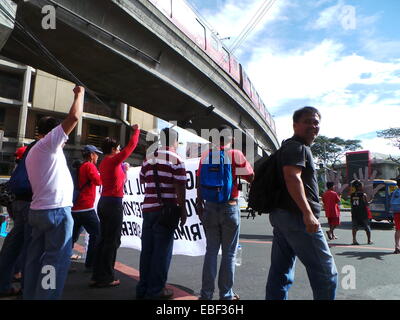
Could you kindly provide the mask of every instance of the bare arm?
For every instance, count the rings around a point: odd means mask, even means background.
[[[85,91],[84,87],[78,86],[77,86],[73,89],[74,93],[74,100],[70,109],[69,113],[67,117],[62,123],[62,127],[66,135],[68,135],[72,132],[79,120],[82,115],[83,109],[84,97]]]
[[[319,229],[320,223],[315,217],[307,201],[303,184],[301,177],[302,170],[301,167],[295,166],[284,166],[283,169],[284,179],[289,193],[292,198],[300,209],[303,215],[303,220],[306,226],[306,230],[310,233],[316,233]]]

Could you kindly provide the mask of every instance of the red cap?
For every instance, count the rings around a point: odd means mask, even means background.
[[[15,153],[16,154],[14,154],[17,160],[21,160],[23,156],[25,151],[26,151],[27,146],[23,146],[23,147],[18,148]]]

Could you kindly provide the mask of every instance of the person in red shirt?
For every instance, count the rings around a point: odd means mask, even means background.
[[[124,149],[120,150],[120,144],[114,139],[107,136],[102,145],[102,150],[105,155],[99,167],[101,177],[103,186],[101,196],[97,208],[100,221],[101,238],[97,250],[93,267],[93,272],[92,279],[89,285],[93,287],[112,287],[120,285],[120,281],[114,278],[114,268],[117,251],[120,245],[121,232],[123,220],[123,206],[122,201],[124,193],[123,188],[126,178],[126,174],[123,169],[123,162],[129,157],[136,147],[139,141],[140,129],[138,124],[132,126],[133,132],[127,145]]]
[[[340,225],[340,211],[339,206],[340,200],[340,196],[333,190],[334,184],[333,182],[327,182],[326,186],[328,190],[325,191],[322,197],[322,200],[324,205],[326,217],[327,217],[330,230],[326,232],[329,240],[338,239],[334,233],[335,228]]]
[[[96,166],[99,154],[104,154],[93,145],[86,145],[83,149],[82,154],[85,161],[79,166],[78,173],[78,182],[79,194],[71,210],[74,221],[73,234],[73,244],[78,240],[82,225],[89,234],[89,240],[87,253],[85,263],[86,271],[91,271],[93,266],[94,256],[100,233],[100,223],[94,207],[96,196],[96,187],[102,184],[99,172]]]

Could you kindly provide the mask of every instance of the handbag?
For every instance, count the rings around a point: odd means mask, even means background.
[[[161,225],[169,229],[177,229],[181,215],[181,209],[178,205],[174,204],[168,204],[164,202],[161,195],[158,172],[157,167],[157,162],[153,168],[154,175],[156,188],[157,192],[158,200],[162,207],[160,216],[157,221],[159,225]]]

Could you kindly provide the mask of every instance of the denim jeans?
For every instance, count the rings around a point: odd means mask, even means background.
[[[121,234],[123,219],[123,213],[122,198],[116,197],[101,197],[98,204],[98,214],[100,221],[100,239],[94,261],[92,280],[102,284],[113,282],[115,280],[114,268],[117,252],[121,242]]]
[[[89,211],[76,212],[72,212],[72,216],[74,220],[73,235],[73,244],[78,240],[82,225],[89,234],[89,240],[85,263],[86,268],[93,268],[94,259],[100,238],[100,222],[95,210],[87,210]]]
[[[13,228],[4,241],[0,254],[0,293],[4,293],[10,290],[16,264],[19,259],[21,268],[23,268],[25,260],[27,248],[30,241],[31,233],[31,228],[28,223],[28,218],[30,202],[19,200],[15,200],[12,204],[12,211],[14,215],[14,224]]]
[[[218,284],[220,299],[225,300],[231,300],[234,295],[233,289],[235,265],[235,255],[239,237],[240,225],[240,211],[238,205],[231,205],[227,203],[218,203],[206,202],[203,214],[202,221],[205,230],[206,238],[206,252],[203,267],[202,280],[201,299],[212,300],[215,287],[215,281],[217,273],[217,258],[220,247],[222,247],[222,256],[218,278]]]
[[[160,212],[145,212],[143,215],[142,234],[141,239],[142,246],[140,258],[140,280],[136,288],[136,296],[139,298],[156,298],[161,292],[167,281],[168,272],[172,256],[174,229],[169,229],[157,223]]]
[[[270,221],[273,228],[273,240],[271,256],[271,263],[266,286],[266,300],[286,300],[288,297],[288,291],[294,281],[296,256],[303,263],[306,269],[315,300],[331,300],[335,299],[337,283],[337,271],[334,260],[322,231],[320,227],[318,232],[312,234],[307,232],[303,220],[302,215],[294,213],[281,209],[275,209],[270,215]]]
[[[71,215],[71,206],[62,208],[43,210],[30,210],[29,217],[29,223],[32,228],[32,239],[29,245],[28,250],[25,267],[25,285],[23,295],[24,299],[35,300],[51,300],[60,299],[62,295],[70,264],[70,259],[72,251],[72,241],[73,219]]]

